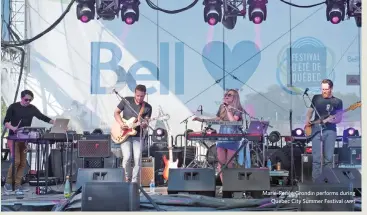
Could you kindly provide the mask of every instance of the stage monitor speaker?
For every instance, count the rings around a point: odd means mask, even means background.
[[[82,198],[81,211],[140,211],[140,200],[138,184],[134,183],[118,182],[86,182],[82,189]]]
[[[215,197],[216,186],[215,181],[215,169],[188,168],[182,169],[170,169],[169,172],[168,188],[167,189],[168,194],[188,193],[192,194],[196,194],[208,196]]]
[[[316,183],[323,184],[352,184],[357,196],[360,195],[361,189],[361,174],[358,169],[352,168],[324,168],[321,175],[316,179]]]
[[[354,211],[354,204],[353,187],[349,183],[345,184],[331,184],[303,183],[299,183],[298,188],[298,202],[292,201],[292,203],[298,203],[300,211]]]
[[[270,176],[269,169],[265,168],[251,168],[247,169],[243,168],[227,168],[223,170],[223,184],[222,188],[223,194],[226,192],[234,192],[257,191],[270,191]]]
[[[84,186],[86,182],[124,182],[125,180],[125,176],[124,169],[122,168],[79,168],[78,170],[77,181],[75,190],[79,189],[82,186]]]
[[[50,158],[51,165],[50,166],[50,175],[59,179],[62,181],[65,179],[66,175],[70,175],[70,169],[72,166],[72,172],[71,176],[69,176],[71,181],[76,183],[77,177],[77,173],[78,169],[83,167],[83,160],[77,156],[78,152],[74,149],[73,151],[72,164],[71,166],[70,149],[64,150],[66,149],[60,150],[62,149],[51,149]]]

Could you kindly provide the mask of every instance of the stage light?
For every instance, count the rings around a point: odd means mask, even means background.
[[[344,20],[345,16],[345,9],[346,11],[345,5],[345,1],[343,0],[327,0],[327,4],[326,13],[327,21],[329,21],[333,24],[337,24]]]
[[[103,130],[99,128],[97,128],[93,130],[92,133],[93,134],[98,134],[102,135],[103,134]]]
[[[221,4],[222,6],[222,1],[218,0],[204,0],[203,4],[204,6],[204,21],[208,23],[210,25],[215,25],[219,22],[221,22],[222,15],[222,11]]]
[[[304,137],[305,135],[304,130],[300,128],[297,128],[292,131],[292,136],[295,137]]]
[[[268,136],[268,140],[270,143],[274,143],[278,142],[281,138],[281,134],[277,131],[272,131]]]
[[[78,20],[83,21],[81,22],[86,23],[93,19],[94,19],[95,15],[95,5],[94,7],[95,1],[93,0],[78,0],[77,3],[78,1],[76,12]]]
[[[249,10],[249,20],[251,21],[255,24],[259,24],[266,20],[267,14],[267,9],[266,5],[268,2],[268,0],[248,0]]]
[[[348,128],[344,130],[343,133],[343,137],[359,136],[359,131],[353,128]]]
[[[162,128],[157,128],[153,130],[152,141],[154,143],[158,143],[167,142],[168,138],[168,134],[166,130]]]
[[[122,0],[121,18],[127,25],[131,25],[138,21],[139,19],[139,9],[140,1],[136,0]]]

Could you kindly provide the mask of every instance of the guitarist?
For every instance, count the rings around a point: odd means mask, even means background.
[[[128,126],[124,124],[121,118],[121,112],[124,119],[128,120],[133,117],[137,117],[138,118],[142,125],[137,127],[134,129],[137,131],[136,135],[128,137],[126,141],[121,144],[121,150],[123,158],[122,166],[125,170],[127,182],[132,181],[130,182],[140,183],[139,177],[140,177],[141,160],[144,143],[143,133],[143,129],[147,128],[148,124],[140,121],[141,118],[148,120],[152,114],[152,106],[144,101],[146,94],[146,86],[142,85],[137,85],[135,89],[135,97],[128,97],[124,98],[130,103],[126,105],[124,99],[120,102],[115,110],[114,115],[115,120],[118,122],[123,130],[128,129]],[[134,166],[131,172],[131,155],[133,152]],[[140,116],[135,116],[137,112]]]
[[[321,83],[322,94],[314,95],[312,99],[312,105],[308,109],[306,117],[306,125],[312,125],[312,132],[311,136],[312,140],[312,154],[313,158],[312,173],[313,182],[320,176],[322,171],[321,166],[321,159],[323,156],[323,163],[322,161],[324,167],[332,167],[333,158],[335,143],[337,137],[336,126],[342,119],[343,104],[342,100],[337,98],[332,95],[333,87],[333,82],[328,79],[324,79]],[[316,123],[312,124],[312,123],[311,118],[314,112],[315,112],[314,107],[320,115],[321,119],[319,117],[317,113],[315,113],[313,123],[320,119],[323,125],[323,138],[322,136],[323,144],[323,148],[321,152],[321,138],[320,125]]]

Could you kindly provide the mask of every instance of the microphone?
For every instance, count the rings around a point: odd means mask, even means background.
[[[306,88],[303,94],[304,95],[308,95],[308,93],[307,93],[309,90],[309,88]]]
[[[113,91],[112,92],[116,94],[118,94],[118,93],[115,88],[111,90]]]

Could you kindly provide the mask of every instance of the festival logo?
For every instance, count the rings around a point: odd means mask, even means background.
[[[320,90],[320,82],[326,78],[334,80],[335,75],[332,69],[335,59],[333,52],[328,48],[318,39],[311,37],[304,37],[295,41],[292,45],[292,49],[290,51],[289,45],[283,47],[280,52],[277,60],[278,64],[276,74],[276,78],[278,83],[282,88],[286,92],[293,95],[302,94],[307,87],[311,93],[318,93]]]

